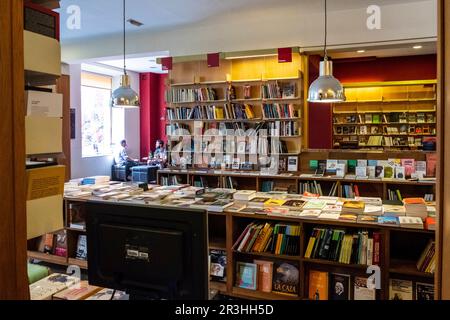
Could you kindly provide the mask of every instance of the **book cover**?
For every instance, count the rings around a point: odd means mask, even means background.
[[[412,300],[412,291],[413,286],[412,281],[407,280],[391,279],[390,278],[389,285],[389,299],[392,300]]]
[[[68,288],[53,295],[53,300],[84,300],[89,297],[96,293],[102,289],[101,287],[93,286],[89,285],[88,281],[82,281]]]
[[[272,291],[273,263],[272,261],[258,260],[254,260],[253,262],[258,265],[258,290],[259,290],[263,292],[270,292]]]
[[[226,282],[226,270],[227,262],[226,251],[224,250],[216,250],[212,249],[211,251],[210,249],[210,272],[211,280],[217,281]]]
[[[329,296],[330,300],[349,300],[350,298],[350,293],[349,289],[350,283],[350,276],[348,275],[342,274],[332,273],[330,274],[329,285]]]
[[[291,263],[283,262],[274,262],[273,269],[273,281],[272,292],[290,295],[297,296],[299,292],[299,271],[298,267]]]
[[[309,294],[308,296],[310,300],[328,300],[328,273],[322,271],[310,270],[309,275]]]
[[[427,301],[434,300],[434,293],[435,289],[433,284],[423,283],[417,282],[416,285],[416,300],[421,301]]]
[[[79,259],[83,260],[87,260],[87,239],[86,235],[79,235],[78,237],[76,253],[76,258]]]
[[[253,263],[239,262],[239,260],[236,264],[236,284],[238,287],[252,290],[256,290],[257,288],[257,274],[258,268],[256,264]]]
[[[397,166],[399,167],[395,167],[395,178],[398,179],[405,180],[407,174],[406,173],[406,168],[402,166]]]

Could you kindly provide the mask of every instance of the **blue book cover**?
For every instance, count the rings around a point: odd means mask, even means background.
[[[236,272],[237,278],[237,285],[238,287],[252,290],[257,290],[257,265],[253,263],[237,262],[236,266],[237,268]]]
[[[382,216],[378,217],[378,223],[381,224],[393,225],[397,225],[399,224],[398,219],[397,217],[391,217]]]
[[[368,160],[368,166],[377,166],[378,162],[378,160]]]

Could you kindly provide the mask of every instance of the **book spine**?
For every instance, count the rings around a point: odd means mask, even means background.
[[[374,232],[373,235],[373,260],[373,265],[379,265],[380,263],[381,245],[381,234],[378,232]]]

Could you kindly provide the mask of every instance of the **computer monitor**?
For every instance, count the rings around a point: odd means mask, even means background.
[[[206,211],[196,209],[142,205],[138,204],[89,201],[86,205],[86,222],[88,245],[88,278],[90,284],[125,291],[130,294],[130,299],[208,299],[209,290],[208,253],[208,224]]]

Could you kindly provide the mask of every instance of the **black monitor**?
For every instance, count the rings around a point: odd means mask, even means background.
[[[208,299],[209,292],[208,251],[208,227],[207,214],[205,210],[117,203],[89,201],[86,205],[86,223],[88,243],[88,275],[90,284],[125,291],[130,294],[130,299]]]

